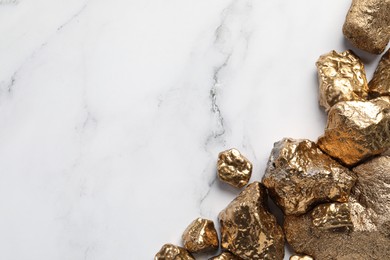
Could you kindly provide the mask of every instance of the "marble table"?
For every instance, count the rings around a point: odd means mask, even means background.
[[[315,62],[320,55],[334,49],[340,51],[352,48],[343,38],[341,28],[351,1],[330,0],[326,1],[300,0],[293,1],[271,0],[109,0],[0,0],[0,159],[0,259],[13,260],[151,259],[164,243],[179,243],[182,232],[193,219],[200,216],[216,220],[218,213],[240,192],[218,181],[215,174],[217,153],[235,146],[254,163],[252,181],[261,179],[273,143],[284,137],[316,139],[323,132],[326,116],[318,106]],[[378,57],[355,51],[365,60],[369,79],[373,73]]]

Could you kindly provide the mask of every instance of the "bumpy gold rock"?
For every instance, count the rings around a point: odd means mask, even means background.
[[[318,146],[326,153],[333,157],[338,159],[348,166],[352,166],[363,160],[375,155],[382,153],[390,147],[390,109],[389,98],[381,97],[366,102],[360,101],[351,101],[341,102],[333,106],[329,112],[327,126],[324,135],[318,139]]]
[[[390,48],[382,57],[374,74],[373,78],[370,82],[369,85],[369,89],[370,95],[375,96],[373,97],[382,96],[390,96]]]
[[[240,258],[236,256],[229,252],[224,252],[219,255],[211,258],[208,260],[240,260]]]
[[[202,252],[213,250],[217,250],[219,246],[219,242],[217,232],[214,225],[213,221],[206,219],[201,218],[197,218],[187,227],[182,236],[183,243],[185,248],[189,251],[193,253],[197,253]]]
[[[250,183],[219,215],[219,219],[221,228],[221,242],[222,248],[228,250],[237,256],[243,259],[276,259],[274,260],[283,259],[284,253],[284,235],[282,230],[276,221],[275,217],[269,212],[266,203],[268,197],[264,186],[258,182]]]
[[[154,260],[195,260],[195,258],[185,249],[181,247],[170,244],[165,244],[155,256]]]
[[[382,156],[373,159],[353,169],[356,173],[358,177],[356,184],[352,191],[348,204],[349,212],[344,208],[336,214],[337,210],[333,209],[328,205],[329,210],[335,213],[330,213],[322,214],[322,219],[326,219],[331,225],[326,228],[314,224],[313,212],[317,209],[304,215],[298,216],[286,216],[284,226],[285,233],[288,241],[294,250],[299,253],[311,255],[316,259],[352,259],[356,260],[377,259],[388,259],[390,254],[390,173],[390,157],[386,156]],[[321,208],[320,212],[325,212]],[[337,225],[337,219],[340,221]]]
[[[367,97],[368,89],[364,66],[360,59],[350,51],[346,51],[342,53],[335,52],[334,50],[329,53],[321,56],[316,63],[320,86],[319,97],[320,105],[324,107],[327,112],[334,104],[335,104],[341,101],[358,100],[365,100]]]
[[[294,255],[290,257],[290,260],[314,260],[311,256],[303,255]]]
[[[230,149],[219,154],[218,161],[217,169],[218,173],[218,177],[223,181],[235,187],[240,188],[244,186],[248,183],[251,176],[252,170],[252,164],[243,156],[241,154],[237,149]]]
[[[262,181],[267,188],[271,197],[286,215],[297,215],[305,213],[313,206],[319,203],[330,201],[347,202],[350,191],[354,184],[356,179],[355,174],[335,161],[321,151],[314,142],[307,140],[297,140],[286,138],[274,144],[265,174]]]
[[[348,228],[353,226],[352,220],[351,220],[349,204],[347,203],[332,203],[328,204],[323,204],[316,207],[311,213],[312,217],[312,222],[315,227],[322,229]]]
[[[353,0],[352,4],[346,18],[343,28],[343,32],[346,38],[350,40],[350,42],[358,48],[374,54],[379,54],[383,52],[387,45],[390,39],[390,0]]]

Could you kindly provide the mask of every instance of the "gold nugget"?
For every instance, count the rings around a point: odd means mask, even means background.
[[[352,259],[356,260],[377,259],[388,259],[390,254],[390,201],[389,197],[390,191],[390,157],[386,156],[382,156],[373,159],[353,169],[358,177],[356,184],[352,191],[347,207],[341,204],[338,210],[330,205],[320,205],[311,212],[300,216],[286,216],[284,224],[284,228],[287,240],[294,250],[300,253],[311,255],[316,259]],[[319,208],[319,213],[315,211]]]
[[[333,201],[344,202],[348,201],[349,193],[355,182],[356,178],[355,174],[322,152],[315,143],[308,140],[297,140],[286,138],[274,144],[268,163],[265,174],[262,181],[267,188],[271,197],[286,215],[297,215],[305,213],[313,206],[319,203],[327,201]]]
[[[348,166],[352,166],[363,160],[375,155],[379,154],[390,148],[390,109],[389,98],[385,97],[381,97],[370,101],[351,101],[341,102],[332,107],[328,114],[328,121],[325,133],[318,141],[318,146],[326,153],[333,157],[338,159]]]
[[[236,256],[229,252],[224,252],[219,255],[211,258],[208,260],[240,260],[240,258]]]
[[[221,244],[222,248],[228,250],[237,256],[243,259],[272,259],[279,260],[283,259],[284,253],[284,235],[282,230],[276,221],[276,218],[268,211],[266,203],[268,197],[264,186],[258,182],[249,184],[219,215],[219,219],[221,228]]]
[[[185,249],[181,247],[170,244],[165,244],[155,256],[154,260],[195,260],[195,258]]]
[[[390,0],[353,0],[352,4],[346,18],[343,28],[343,32],[346,38],[354,45],[358,48],[374,54],[379,54],[384,51],[390,39]]]
[[[365,100],[367,97],[368,89],[364,66],[360,59],[350,51],[339,53],[334,50],[329,53],[321,56],[316,63],[318,74],[320,88],[319,93],[319,97],[320,105],[324,107],[327,112],[332,106],[341,101],[358,100]]]
[[[206,219],[201,218],[197,218],[187,227],[182,236],[183,243],[185,248],[190,252],[195,253],[203,252],[213,250],[217,250],[219,246],[219,242],[217,232],[214,225],[213,221]]]
[[[382,57],[374,74],[373,78],[370,82],[369,85],[369,89],[370,95],[375,97],[382,96],[390,96],[390,48]]]
[[[217,169],[218,173],[218,177],[223,181],[235,187],[240,188],[244,186],[249,182],[252,172],[252,165],[238,150],[233,148],[233,149],[228,150],[220,153],[218,157]]]
[[[294,255],[290,257],[290,260],[314,260],[311,256],[303,255]]]

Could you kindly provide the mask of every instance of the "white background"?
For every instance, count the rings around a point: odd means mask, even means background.
[[[218,213],[240,192],[215,180],[215,166],[218,152],[235,146],[254,163],[252,181],[261,179],[273,143],[285,137],[317,139],[323,132],[326,119],[324,112],[318,107],[317,80],[315,62],[319,56],[332,50],[343,51],[351,47],[343,38],[341,30],[350,0],[232,0],[33,0],[0,0],[0,259],[11,260],[151,259],[165,242],[180,244],[181,233],[193,219],[200,216],[216,220]],[[379,58],[357,51],[366,62],[369,80]]]

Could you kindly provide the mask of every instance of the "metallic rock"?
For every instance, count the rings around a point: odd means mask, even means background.
[[[208,260],[240,260],[240,258],[236,256],[229,252],[224,252],[219,255],[211,258]]]
[[[390,48],[382,57],[374,74],[373,78],[370,82],[369,85],[369,89],[370,95],[375,97],[380,96],[390,96]]]
[[[321,56],[316,63],[320,85],[319,96],[320,105],[324,107],[327,112],[334,104],[335,104],[341,101],[360,100],[364,100],[367,98],[368,88],[364,66],[360,59],[350,51],[346,51],[342,53],[338,53],[334,50],[329,53]]]
[[[197,218],[187,227],[182,236],[183,243],[185,248],[190,252],[195,253],[203,252],[213,250],[217,250],[219,246],[219,242],[217,232],[214,225],[213,221],[206,219],[201,218]]]
[[[322,229],[348,228],[352,227],[353,225],[351,218],[350,213],[349,203],[331,203],[327,204],[323,204],[316,207],[311,213],[313,226]]]
[[[223,181],[235,187],[240,188],[244,186],[249,182],[252,172],[252,165],[238,150],[233,148],[234,149],[227,150],[220,153],[218,157],[218,166],[217,164],[218,177]]]
[[[249,184],[219,215],[219,219],[221,228],[221,244],[222,248],[228,250],[237,256],[243,259],[283,259],[284,255],[284,235],[282,230],[276,221],[276,218],[268,211],[267,202],[268,197],[266,190],[262,184],[258,182]]]
[[[294,255],[290,257],[290,260],[314,260],[311,256],[303,255]]]
[[[321,150],[333,157],[338,159],[347,166],[352,166],[363,160],[375,155],[381,154],[390,147],[390,107],[389,98],[385,97],[381,97],[366,102],[360,101],[351,101],[341,102],[333,106],[329,112],[327,125],[324,136],[320,137],[317,143]]]
[[[287,216],[285,219],[284,228],[287,239],[293,249],[297,252],[310,255],[317,259],[341,259],[345,260],[350,259],[362,260],[371,259],[388,259],[390,254],[390,162],[390,157],[386,156],[381,156],[373,159],[353,169],[356,173],[358,177],[355,187],[353,188],[349,202],[349,216],[345,210],[341,211],[340,224],[332,224],[337,228],[330,228],[326,229],[316,226],[313,222],[313,213],[316,209],[304,215],[298,216]],[[349,217],[352,223],[352,227],[344,220]],[[339,228],[347,223],[347,228]],[[336,223],[334,218],[331,218],[333,223]]]
[[[266,171],[262,181],[267,188],[271,197],[286,215],[297,215],[305,213],[317,204],[324,202],[331,201],[344,202],[348,201],[349,193],[355,182],[356,178],[355,174],[322,152],[315,143],[308,140],[297,140],[286,138],[274,144],[268,163]]]
[[[154,260],[195,260],[195,258],[185,249],[181,247],[170,244],[165,244],[155,256]]]
[[[365,51],[375,54],[379,54],[384,51],[390,39],[390,0],[353,0],[352,4],[346,18],[343,28],[343,32],[346,38],[356,47]]]

